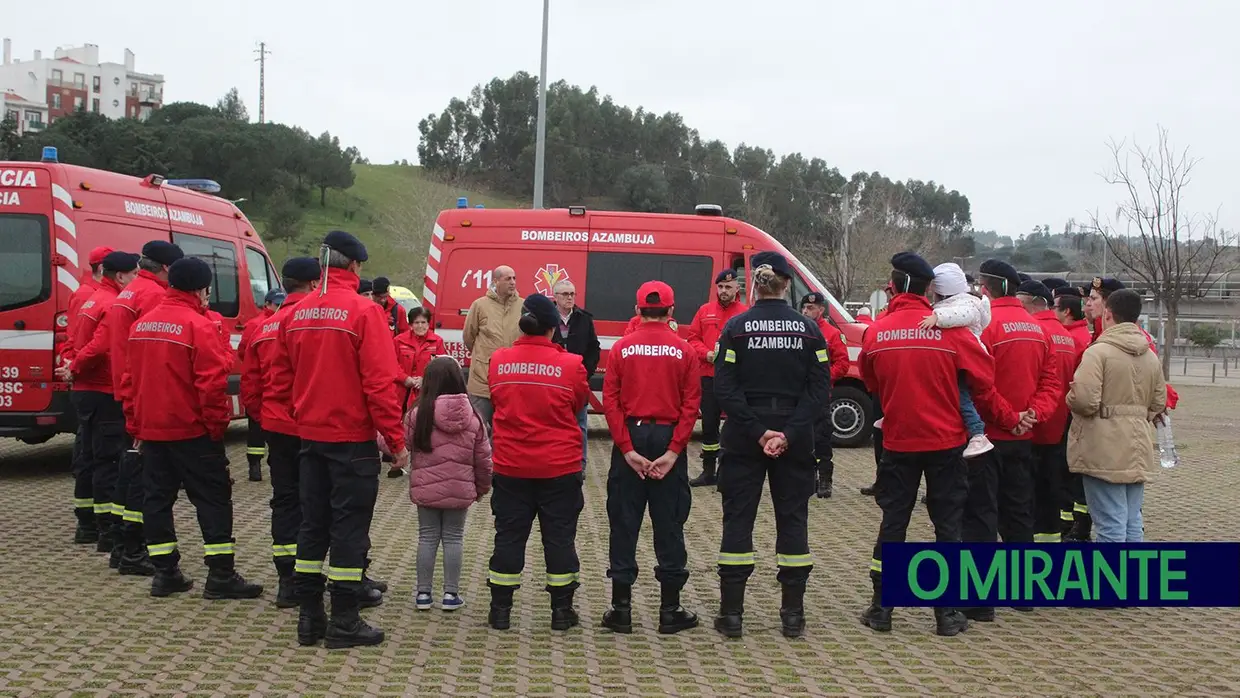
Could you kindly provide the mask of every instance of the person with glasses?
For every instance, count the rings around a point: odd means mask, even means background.
[[[553,286],[553,294],[560,321],[557,329],[552,338],[554,342],[562,346],[568,351],[582,357],[589,378],[596,372],[600,359],[601,346],[596,333],[592,314],[576,305],[577,293],[574,285],[571,281],[563,280]],[[576,416],[582,433],[582,466],[584,471],[588,458],[588,441],[587,416],[589,407],[587,403]]]

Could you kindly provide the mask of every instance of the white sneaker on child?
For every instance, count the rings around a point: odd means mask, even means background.
[[[994,449],[993,443],[984,435],[978,435],[970,439],[963,453],[963,458],[968,459],[976,457]]]
[[[447,612],[454,611],[461,608],[465,605],[465,601],[458,594],[444,593],[441,603],[442,610]]]
[[[883,426],[883,418],[880,418],[874,422],[873,427],[873,428],[881,430]]]
[[[430,593],[423,592],[421,593],[417,593],[415,597],[415,605],[418,610],[430,610],[433,606],[433,599]]]

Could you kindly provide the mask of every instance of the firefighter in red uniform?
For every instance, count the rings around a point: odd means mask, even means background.
[[[362,620],[358,610],[370,587],[365,582],[370,527],[377,495],[380,458],[375,435],[380,432],[402,467],[408,460],[401,424],[401,406],[393,382],[398,370],[392,337],[380,307],[357,293],[358,273],[369,255],[361,242],[345,231],[332,231],[323,239],[324,279],[316,292],[303,298],[279,326],[279,339],[285,350],[276,352],[269,389],[265,396],[291,405],[301,443],[299,466],[302,523],[297,541],[294,582],[300,605],[298,642],[310,646],[324,638],[328,649],[381,644],[385,633]],[[324,609],[324,575],[332,582],[330,623]],[[324,570],[330,548],[330,567]]]
[[[279,581],[275,604],[280,608],[292,608],[298,606],[293,587],[294,564],[297,552],[297,536],[302,521],[299,488],[299,453],[301,444],[288,400],[277,399],[269,386],[278,380],[273,374],[276,353],[284,350],[284,346],[278,341],[280,325],[288,318],[298,303],[317,288],[322,270],[317,260],[307,257],[288,259],[282,268],[282,285],[288,292],[278,310],[259,325],[246,350],[241,383],[241,398],[248,414],[255,415],[263,426],[269,450],[268,461],[272,486],[271,511],[272,555]]]
[[[717,464],[721,456],[719,436],[722,412],[714,393],[714,362],[719,337],[724,326],[732,318],[747,310],[748,306],[739,300],[739,286],[736,270],[726,269],[715,276],[716,299],[706,303],[698,309],[690,325],[687,340],[698,356],[701,381],[702,460],[702,473],[689,482],[692,487],[716,485],[717,479]]]
[[[247,414],[247,448],[248,476],[250,481],[258,482],[262,480],[261,460],[268,455],[267,442],[258,412],[249,410],[243,397],[242,404]],[[258,335],[263,324],[267,322],[285,300],[285,293],[278,288],[267,291],[261,312],[244,325],[237,348],[237,356],[243,367],[247,362],[248,350],[254,340]]]
[[[541,294],[532,294],[524,300],[519,325],[522,335],[511,347],[498,349],[491,358],[488,377],[494,407],[492,512],[495,518],[494,546],[487,575],[492,599],[487,623],[496,630],[508,630],[514,593],[520,587],[527,541],[535,518],[539,520],[546,565],[546,590],[550,593],[552,630],[567,630],[580,622],[572,602],[579,583],[579,561],[575,545],[578,519],[584,505],[580,430],[576,416],[588,400],[590,389],[582,357],[568,351],[550,339],[559,328],[560,316],[553,300]]]
[[[372,299],[382,307],[394,339],[399,336],[409,331],[410,327],[404,308],[390,295],[390,280],[385,277],[376,277],[372,283]]]
[[[1084,352],[1093,341],[1083,309],[1083,295],[1080,289],[1069,285],[1065,280],[1062,285],[1056,284],[1052,289],[1057,317],[1074,342],[1075,360],[1070,378],[1079,364]],[[1061,476],[1060,513],[1062,540],[1073,540],[1080,527],[1084,527],[1084,538],[1079,540],[1088,540],[1092,523],[1087,512],[1074,513],[1075,503],[1079,499],[1084,509],[1083,486],[1078,475],[1068,472],[1066,458]],[[1066,434],[1072,418],[1069,410],[1064,437],[1066,454]],[[1054,279],[1046,279],[1043,284],[1059,281]],[[1080,526],[1076,523],[1079,518]]]
[[[612,349],[604,382],[603,407],[614,442],[607,484],[610,560],[608,575],[612,580],[612,608],[603,616],[603,626],[619,633],[632,633],[631,589],[639,571],[636,556],[639,530],[649,503],[657,564],[654,574],[661,587],[659,633],[673,633],[698,626],[698,616],[680,606],[680,593],[688,577],[684,527],[692,504],[686,449],[696,422],[701,398],[698,359],[689,345],[666,325],[674,308],[674,292],[666,283],[651,281],[638,288],[636,309],[644,321],[637,331],[618,340]]]
[[[882,543],[906,541],[907,530],[923,474],[927,489],[926,503],[938,543],[961,541],[963,509],[968,493],[967,468],[961,453],[969,437],[959,414],[958,372],[963,372],[980,413],[1009,430],[1020,425],[1020,417],[994,390],[994,363],[967,328],[920,328],[920,321],[933,310],[926,297],[935,273],[925,259],[906,251],[892,257],[892,278],[896,292],[885,314],[866,330],[859,359],[864,383],[884,407],[884,447],[878,471],[875,497],[884,514],[869,566],[873,592],[871,604],[861,616],[861,623],[877,631],[891,631],[892,608],[882,606]],[[969,627],[966,618],[955,608],[935,607],[936,633],[945,636],[955,635]]]
[[[205,562],[209,572],[202,596],[208,599],[254,599],[262,593],[262,586],[248,582],[235,571],[232,495],[223,440],[231,415],[226,385],[234,357],[221,347],[215,325],[205,314],[212,276],[211,266],[196,257],[173,262],[168,271],[168,289],[163,300],[132,325],[129,341],[131,399],[126,402],[126,417],[141,448],[145,488],[144,529],[150,559],[156,569],[150,593],[157,598],[189,590],[194,584],[182,574],[172,509],[182,486],[195,509],[203,537]]]
[[[629,322],[622,336],[627,336],[636,330],[642,323],[642,317],[639,315],[635,315]],[[678,332],[679,327],[674,318],[669,317],[668,324],[670,329],[674,332]]]
[[[1031,447],[1031,423],[1050,419],[1063,399],[1063,389],[1053,360],[1051,343],[1042,327],[1023,307],[1016,295],[1021,282],[1016,270],[1005,262],[991,258],[979,266],[983,293],[990,298],[991,320],[980,338],[995,360],[995,389],[1014,408],[1021,410],[1023,428],[1013,432],[1005,424],[986,421],[986,436],[996,445],[993,450],[975,459],[968,469],[969,495],[964,515],[963,540],[970,542],[995,542],[999,535],[1006,543],[1028,543],[1034,540],[1034,475]],[[966,617],[981,622],[994,620],[994,608],[977,607],[965,610]]]
[[[1064,486],[1062,479],[1067,472],[1066,436],[1068,413],[1066,400],[1067,388],[1075,371],[1078,358],[1074,339],[1050,307],[1053,303],[1053,293],[1040,281],[1032,280],[1021,283],[1017,295],[1025,308],[1043,328],[1052,346],[1052,363],[1057,373],[1061,391],[1054,413],[1039,421],[1032,427],[1032,451],[1034,470],[1034,513],[1035,527],[1034,542],[1047,543],[1060,542],[1062,537],[1061,509],[1062,505],[1061,497]]]
[[[89,271],[85,271],[80,275],[78,288],[70,295],[66,317],[68,323],[65,329],[70,341],[62,347],[60,365],[66,364],[71,361],[76,349],[72,340],[75,335],[75,324],[82,306],[98,289],[103,276],[103,260],[114,251],[113,248],[100,246],[93,249],[88,257]]]
[[[873,447],[876,470],[881,461],[883,450],[883,436],[881,427],[883,415],[880,401],[877,394],[871,393],[871,401],[874,418],[872,433]],[[883,291],[887,298],[887,302],[889,305],[895,294],[894,287],[890,281],[884,286]],[[861,493],[866,496],[874,496],[876,492],[877,476],[875,482],[868,486],[860,488]],[[870,325],[885,317],[887,306],[879,310]],[[868,334],[869,327],[863,333],[863,342],[866,334]]]
[[[78,522],[74,540],[78,543],[101,543],[97,549],[101,552],[112,552],[110,524],[111,503],[103,491],[95,495],[94,480],[98,467],[108,469],[114,482],[124,448],[123,415],[120,404],[115,400],[108,356],[108,347],[97,327],[122,289],[136,276],[138,256],[123,252],[110,252],[99,264],[101,277],[93,293],[79,305],[77,317],[69,323],[73,331],[69,361],[60,368],[60,375],[73,377],[71,398],[77,412],[78,430],[75,445],[75,472],[74,505]]]
[[[92,250],[88,259],[89,271],[85,271],[80,275],[78,288],[70,295],[67,314],[67,323],[65,331],[69,341],[61,345],[61,352],[56,361],[57,372],[72,361],[75,351],[74,341],[75,331],[74,324],[82,306],[98,288],[102,275],[102,260],[114,250],[107,247],[98,247]],[[93,515],[93,495],[88,491],[84,496],[75,495],[75,513],[80,523],[84,516],[90,520],[85,528],[79,526],[75,535],[75,543],[98,543],[98,532]],[[90,470],[88,465],[83,459],[83,445],[81,427],[79,423],[72,452],[72,467],[75,478],[88,478]],[[59,380],[68,380],[68,373],[61,373],[64,377],[57,376]]]
[[[814,320],[825,338],[828,346],[830,379],[832,386],[846,375],[851,365],[846,344],[840,331],[829,320],[826,313],[826,300],[824,294],[812,291],[801,300],[801,314]],[[832,497],[833,474],[834,470],[832,445],[833,425],[829,399],[823,407],[822,415],[816,424],[814,437],[817,468],[817,484],[816,493],[819,498],[828,498]]]

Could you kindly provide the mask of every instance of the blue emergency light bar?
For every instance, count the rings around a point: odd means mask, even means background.
[[[175,186],[207,194],[217,194],[221,191],[221,187],[217,182],[207,179],[168,179],[164,183],[168,185]]]
[[[457,204],[457,209],[463,209],[468,208],[468,201],[467,197],[458,197]]]
[[[56,147],[50,146],[43,146],[42,151],[41,162],[46,163],[58,163],[58,151]]]

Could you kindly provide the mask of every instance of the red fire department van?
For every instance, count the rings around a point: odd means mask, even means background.
[[[548,210],[471,209],[463,198],[456,209],[441,211],[433,228],[423,291],[423,306],[433,311],[436,329],[455,358],[469,362],[462,336],[465,317],[472,302],[489,288],[494,267],[505,264],[516,270],[519,294],[551,294],[555,282],[569,279],[576,285],[578,305],[593,313],[603,355],[599,373],[592,378],[591,410],[601,411],[601,389],[607,354],[633,316],[635,291],[642,282],[656,278],[671,284],[677,295],[676,319],[683,336],[695,311],[713,296],[713,278],[725,268],[737,269],[743,285],[749,277],[751,255],[763,251],[777,251],[788,257],[798,272],[790,291],[796,302],[810,291],[823,292],[829,302],[830,320],[843,334],[853,360],[859,354],[863,329],[813,274],[770,235],[747,223],[723,216],[720,206],[698,205],[696,215],[590,211],[582,207]],[[855,368],[834,387],[831,412],[836,444],[844,446],[860,445],[870,437],[871,401]]]
[[[162,176],[134,177],[57,162],[55,148],[45,148],[43,162],[0,162],[0,329],[0,435],[35,444],[76,428],[67,385],[52,375],[61,350],[68,341],[68,299],[88,271],[87,256],[98,245],[137,253],[151,239],[163,239],[178,244],[187,255],[199,257],[214,267],[209,307],[223,315],[235,349],[244,323],[260,311],[266,292],[281,282],[252,224],[231,201],[168,183]],[[234,416],[241,416],[238,375],[230,379]]]

